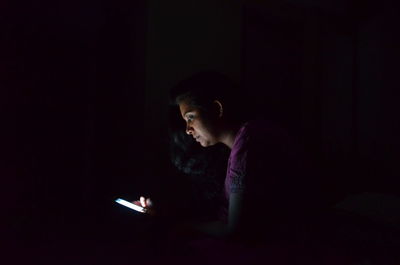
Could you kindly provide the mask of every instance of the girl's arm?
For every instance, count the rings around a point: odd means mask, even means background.
[[[199,223],[195,223],[191,225],[197,231],[210,236],[220,238],[228,238],[234,236],[240,226],[240,222],[242,218],[243,206],[243,192],[236,193],[231,193],[229,201],[228,222],[227,224],[221,221],[207,222]]]

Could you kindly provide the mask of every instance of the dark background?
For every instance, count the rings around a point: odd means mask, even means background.
[[[70,1],[1,2],[0,7],[0,78],[3,141],[1,165],[2,225],[7,245],[22,246],[38,256],[40,246],[92,245],[95,237],[99,245],[136,242],[147,223],[146,218],[114,205],[113,199],[120,196],[133,200],[143,195],[161,198],[179,196],[165,184],[179,181],[168,159],[166,110],[168,89],[178,81],[197,71],[211,69],[223,72],[242,84],[251,103],[247,108],[260,115],[275,119],[291,131],[315,159],[332,200],[338,200],[349,194],[370,191],[399,194],[399,139],[398,68],[400,40],[398,33],[398,8],[390,1],[328,1],[293,0],[264,2],[254,0],[233,4],[228,1],[213,1],[200,4],[193,1]]]

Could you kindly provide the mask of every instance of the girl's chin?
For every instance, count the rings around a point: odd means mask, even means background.
[[[208,147],[214,145],[216,145],[209,142],[205,142],[201,141],[201,142],[198,143],[203,147]]]
[[[208,146],[206,142],[205,144],[205,142],[201,140],[202,141],[198,141],[199,144],[203,147],[204,147]]]

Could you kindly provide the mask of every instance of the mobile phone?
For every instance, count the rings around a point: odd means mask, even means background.
[[[139,206],[127,201],[120,198],[119,198],[114,201],[122,205],[139,212],[144,213],[146,211],[144,207]]]

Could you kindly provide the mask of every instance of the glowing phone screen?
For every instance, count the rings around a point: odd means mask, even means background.
[[[137,211],[140,212],[144,213],[145,211],[145,209],[144,208],[129,202],[120,198],[119,198],[114,201],[129,208]]]

